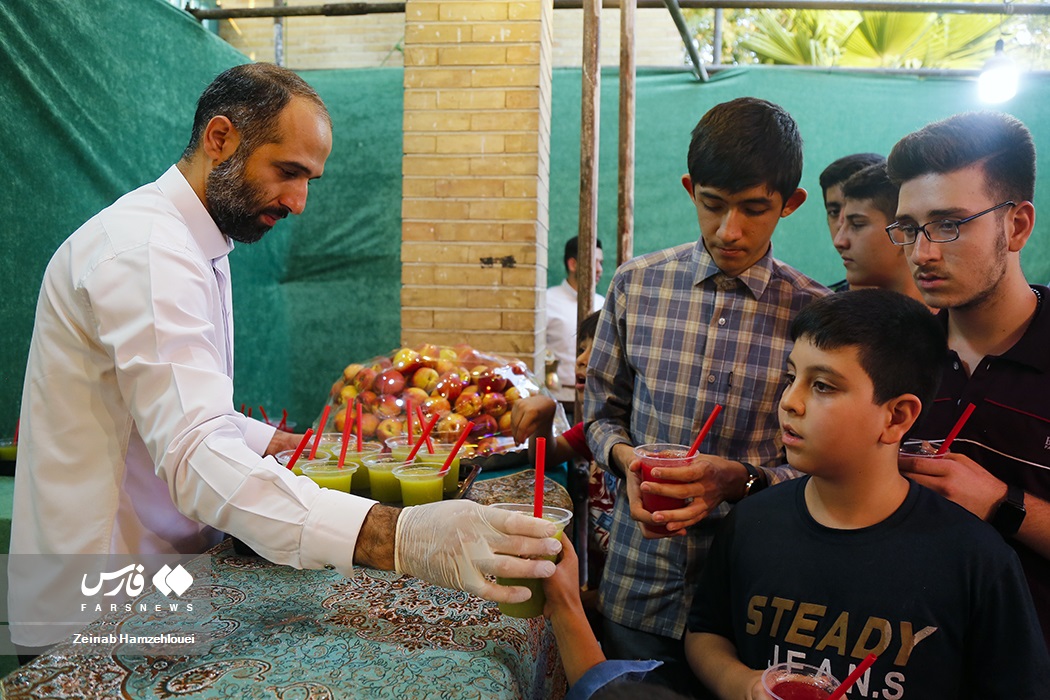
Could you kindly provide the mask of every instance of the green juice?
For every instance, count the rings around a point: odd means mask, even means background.
[[[400,502],[402,497],[400,484],[392,472],[394,468],[402,465],[403,461],[396,460],[390,454],[367,457],[362,461],[369,472],[371,492],[371,498],[377,501],[385,503],[393,503]]]
[[[458,489],[459,483],[460,459],[458,454],[453,460],[443,481],[443,493],[446,495],[454,494]],[[426,464],[435,464],[439,467],[443,465],[449,454],[449,449],[443,452],[439,449],[432,455],[423,448],[416,454],[416,462]]]
[[[502,614],[519,618],[528,618],[542,616],[545,603],[545,596],[542,579],[526,579],[497,577],[496,582],[500,585],[528,587],[532,595],[528,600],[520,603],[499,603],[498,606]],[[554,522],[559,528],[555,536],[561,540],[563,530],[571,519],[571,512],[564,509],[548,506],[543,506],[543,518]],[[532,516],[532,506],[517,504],[497,504],[493,507],[505,507]],[[545,556],[540,558],[552,561],[556,561],[556,556]]]
[[[349,493],[351,489],[352,478],[356,468],[352,466],[348,468],[339,469],[337,465],[329,463],[308,466],[304,473],[308,477],[321,487]]]
[[[400,483],[403,505],[408,506],[419,505],[435,502],[442,500],[442,479],[438,468],[433,465],[406,465],[395,469],[393,473]]]

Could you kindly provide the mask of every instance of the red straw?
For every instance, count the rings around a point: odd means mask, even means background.
[[[265,422],[269,423],[269,420],[264,408],[263,405],[260,405],[259,408],[261,415],[262,415]]]
[[[248,407],[247,412],[247,417],[252,417],[252,407]]]
[[[425,425],[421,436],[415,444],[406,458],[406,462],[412,462],[423,444],[425,443],[439,419],[439,415],[434,415],[429,423]]]
[[[282,408],[282,418],[278,428],[284,430],[287,426],[287,410]]]
[[[348,447],[351,430],[352,422],[350,419],[348,407],[344,412],[344,426],[342,434],[342,442],[341,449],[338,461],[338,466],[341,470],[343,468]]]
[[[362,405],[358,402],[356,405],[356,451],[360,453],[362,449]]]
[[[543,508],[543,499],[545,476],[544,477],[545,464],[546,438],[538,437],[535,440],[536,446],[535,469],[535,485],[533,511],[536,518],[542,518]]]
[[[974,404],[970,402],[945,439],[934,455],[942,455],[947,452],[951,444],[957,436],[971,415],[975,408]]]
[[[291,470],[304,450],[313,432],[312,428],[308,428],[289,461],[286,465],[287,469]]]
[[[411,441],[413,436],[413,418],[414,420],[412,403],[406,400],[406,411],[407,433],[409,441]]]
[[[427,447],[428,453],[433,454],[435,452],[432,438],[428,434],[425,437],[425,442]],[[416,405],[416,413],[421,425],[425,425],[426,421],[421,407]]]
[[[876,654],[869,654],[826,700],[838,700],[844,696],[848,691],[877,659]]]
[[[245,405],[246,404],[242,403],[240,408],[240,412],[243,414],[245,414]]]
[[[444,473],[448,471],[455,457],[460,449],[466,441],[467,438],[474,427],[474,422],[468,422],[464,428],[453,448],[450,452],[443,465],[441,472]]]
[[[18,444],[20,424],[20,419],[16,420],[16,425],[14,433],[13,442],[16,446]]]
[[[698,450],[700,445],[712,426],[715,420],[722,410],[723,406],[719,404],[716,405],[691,446],[686,456],[688,458],[694,457]]]
[[[330,405],[326,405],[323,411],[318,430],[315,435],[314,442],[311,450],[310,457],[312,459],[316,458],[316,455],[320,440],[328,419],[330,411]]]

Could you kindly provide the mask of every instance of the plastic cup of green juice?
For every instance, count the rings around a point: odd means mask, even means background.
[[[393,474],[393,469],[407,463],[403,460],[399,460],[390,454],[378,454],[366,457],[362,461],[369,473],[371,489],[371,499],[386,503],[396,503],[402,500],[401,484]]]
[[[421,448],[415,458],[417,463],[430,464],[435,464],[440,468],[446,460],[454,445],[445,443],[434,443],[434,454],[429,453],[425,447]],[[443,493],[447,495],[454,494],[459,487],[460,459],[459,453],[457,453],[444,477],[443,486]]]
[[[407,436],[397,436],[385,439],[385,443],[391,455],[403,462],[407,461],[408,455],[414,446]]]
[[[15,461],[17,456],[17,445],[12,438],[6,438],[4,439],[0,439],[0,461]]]
[[[356,451],[356,440],[352,438],[344,459],[344,465],[354,464],[359,467],[352,480],[352,493],[361,493],[370,490],[370,482],[368,469],[364,467],[363,460],[368,457],[377,456],[382,450],[382,445],[378,443],[371,443],[363,442],[360,451]],[[330,461],[338,462],[338,451]]]
[[[309,457],[311,447],[307,447],[302,453],[291,470],[297,476],[303,476],[302,465],[309,461],[325,462],[330,460],[334,457],[330,452],[319,447],[315,459]],[[295,449],[279,452],[275,457],[281,466],[287,466],[287,465],[295,451]]]
[[[440,465],[415,463],[406,463],[393,469],[392,473],[400,484],[403,506],[410,506],[441,501],[443,476],[440,470]]]
[[[511,586],[521,586],[529,588],[532,594],[530,598],[520,603],[499,603],[498,606],[502,614],[520,618],[529,618],[542,615],[545,604],[545,596],[541,579],[525,579],[496,577],[497,584]],[[565,528],[572,518],[572,512],[566,509],[550,506],[543,506],[542,517],[556,524],[557,528],[556,537],[560,539]],[[532,516],[534,512],[533,505],[529,504],[520,504],[501,503],[490,506]],[[556,556],[542,557],[551,561],[556,561]]]
[[[359,469],[356,464],[345,465],[341,469],[336,462],[311,460],[302,466],[303,474],[315,482],[319,487],[350,493],[353,474]]]

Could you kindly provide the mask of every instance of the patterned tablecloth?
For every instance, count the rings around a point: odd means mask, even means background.
[[[195,630],[206,642],[202,653],[177,656],[124,655],[118,651],[105,656],[85,656],[69,640],[0,681],[3,698],[153,698],[318,700],[350,698],[514,698],[557,699],[565,695],[566,681],[550,626],[542,617],[525,620],[501,616],[496,605],[467,594],[428,585],[417,579],[364,568],[348,579],[333,571],[306,571],[275,565],[256,557],[238,556],[229,539],[187,565],[195,584],[184,595],[209,611]],[[135,601],[158,605],[157,613],[110,614],[89,626],[84,632],[105,635],[116,629],[140,634],[167,632],[172,622],[164,606],[169,600],[151,588]],[[532,471],[474,484],[469,497],[483,503],[531,500]],[[547,504],[564,506],[570,502],[563,488],[547,480]]]

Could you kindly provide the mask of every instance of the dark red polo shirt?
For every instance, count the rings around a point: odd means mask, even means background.
[[[1005,483],[1020,485],[1028,493],[1050,501],[1050,307],[1050,290],[1044,286],[1032,286],[1039,299],[1036,314],[1022,338],[1002,356],[985,357],[968,378],[956,352],[949,351],[938,396],[921,425],[911,431],[911,436],[931,440],[943,439],[970,402],[977,407],[949,449],[969,457]],[[1048,647],[1050,643],[1050,562],[1025,546],[1011,539],[1010,543],[1018,553],[1030,586]],[[942,311],[939,318],[947,325],[947,313]]]

